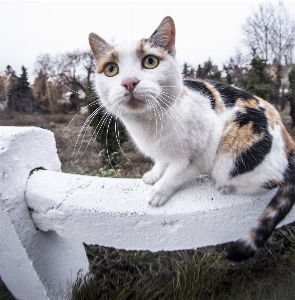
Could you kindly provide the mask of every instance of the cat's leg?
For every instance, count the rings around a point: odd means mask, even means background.
[[[146,184],[150,184],[152,185],[156,183],[163,175],[168,165],[169,164],[158,160],[157,161],[156,159],[155,164],[151,170],[144,174],[143,179],[143,180]]]
[[[156,184],[151,189],[148,194],[148,203],[154,206],[160,206],[167,202],[173,193],[185,183],[192,179],[198,174],[195,165],[191,163],[189,159],[183,160],[169,163],[169,164],[164,174]]]

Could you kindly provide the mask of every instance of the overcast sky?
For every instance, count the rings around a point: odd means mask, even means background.
[[[111,1],[14,1],[0,1],[1,16],[0,67],[0,74],[9,63],[19,75],[22,64],[28,68],[31,82],[34,77],[33,71],[35,61],[38,54],[45,53],[55,54],[78,49],[89,49],[88,36],[89,32],[95,32],[109,42],[114,37],[118,43],[150,36],[164,17],[169,15],[174,19],[176,26],[176,57],[180,63],[187,62],[195,66],[202,63],[210,57],[214,63],[222,67],[222,63],[228,61],[229,57],[234,55],[236,48],[241,47],[242,34],[241,27],[253,10],[257,10],[258,6],[262,1],[246,1],[240,0],[230,1]],[[283,1],[291,14],[295,17],[295,1]]]

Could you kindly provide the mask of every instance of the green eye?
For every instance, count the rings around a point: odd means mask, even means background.
[[[109,64],[108,64],[105,69],[104,72],[106,76],[111,77],[115,76],[118,73],[119,69],[117,65],[113,63]]]
[[[143,60],[143,67],[147,69],[153,69],[157,67],[159,63],[159,61],[157,57],[149,55],[151,56],[146,56]]]

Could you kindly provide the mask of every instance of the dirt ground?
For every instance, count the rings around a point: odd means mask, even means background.
[[[61,114],[53,115],[35,114],[31,115],[14,112],[5,112],[0,112],[0,126],[35,126],[53,131],[55,137],[58,154],[62,164],[62,172],[86,175],[101,176],[114,176],[123,177],[140,178],[145,172],[151,168],[152,162],[137,151],[135,146],[131,140],[125,142],[121,145],[124,155],[116,156],[115,163],[113,163],[115,171],[108,163],[109,159],[104,145],[100,145],[95,139],[92,127],[83,126],[87,118],[84,114],[72,115]],[[115,154],[108,153],[113,158]]]

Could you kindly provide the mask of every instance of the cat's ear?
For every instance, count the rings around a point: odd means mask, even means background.
[[[106,42],[106,41],[96,34],[94,33],[90,33],[89,36],[89,43],[92,50],[94,56],[96,60],[99,60],[102,55],[109,51],[113,49],[113,46],[112,46]]]
[[[159,46],[165,48],[168,53],[174,57],[175,57],[176,52],[175,47],[175,33],[176,35],[175,25],[173,20],[171,17],[167,16],[162,21],[158,27],[154,32],[149,39],[151,42]]]

